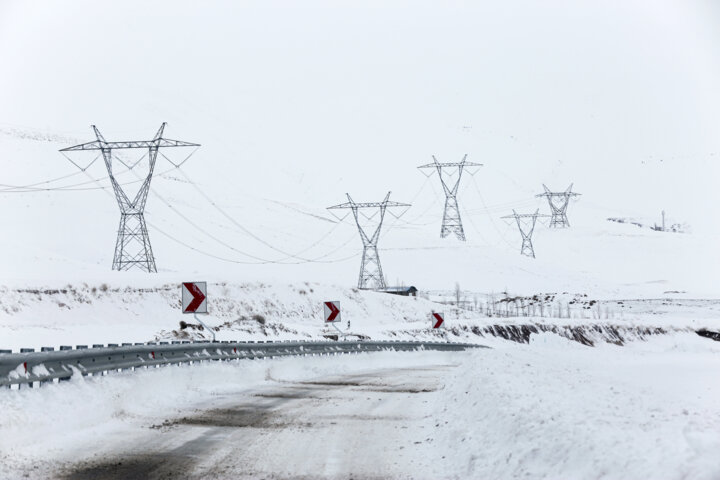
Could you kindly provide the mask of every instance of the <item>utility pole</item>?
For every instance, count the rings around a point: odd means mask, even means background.
[[[346,194],[349,202],[329,207],[328,210],[337,209],[351,209],[363,244],[363,251],[362,260],[358,284],[358,289],[368,289],[381,290],[386,288],[385,278],[383,274],[378,252],[377,245],[386,210],[395,207],[410,207],[410,204],[394,202],[389,201],[390,191],[382,202],[358,203],[353,201],[349,194]],[[369,237],[361,225],[359,216],[362,209],[379,209],[379,222],[373,234]]]
[[[140,141],[107,142],[94,124],[92,127],[96,136],[96,141],[82,144],[60,150],[60,152],[71,152],[99,150],[102,154],[121,214],[120,224],[114,253],[112,270],[128,270],[134,267],[150,272],[157,272],[155,261],[150,242],[144,217],[144,211],[157,158],[160,148],[175,147],[199,147],[199,144],[163,138],[163,134],[166,123],[163,123],[152,140]],[[148,149],[149,170],[140,188],[131,201],[129,197],[115,178],[113,168],[113,150],[120,149]]]
[[[446,198],[440,236],[443,238],[447,237],[450,233],[454,233],[457,238],[462,241],[466,240],[457,201],[457,193],[464,169],[468,167],[482,166],[482,164],[466,162],[467,154],[463,158],[461,162],[451,163],[439,163],[433,154],[433,163],[420,166],[417,168],[422,169],[430,168],[436,169]],[[453,184],[449,185],[443,176],[443,168],[448,169],[457,168],[457,178]]]
[[[534,214],[517,214],[514,209],[512,215],[501,217],[504,219],[515,219],[517,223],[522,239],[521,254],[530,257],[535,258],[534,248],[532,242],[532,236],[536,223],[538,217],[546,217],[548,216],[539,214],[539,208]]]
[[[666,230],[665,216],[665,212],[663,209],[662,214],[662,231],[665,232]]]
[[[544,193],[536,195],[536,197],[546,197],[548,201],[551,211],[551,216],[550,227],[553,228],[557,227],[562,228],[569,227],[570,225],[567,216],[567,210],[570,198],[578,196],[581,194],[572,192],[572,183],[565,192],[551,192],[543,183]]]

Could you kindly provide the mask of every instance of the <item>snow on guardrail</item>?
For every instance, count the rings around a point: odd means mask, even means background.
[[[114,371],[129,370],[182,363],[190,363],[211,360],[232,360],[294,356],[372,352],[388,350],[403,351],[427,350],[448,351],[461,351],[471,348],[483,348],[474,344],[412,341],[342,341],[306,342],[302,341],[262,342],[184,342],[111,345],[106,346],[96,345],[89,349],[84,345],[77,345],[74,350],[64,346],[58,351],[45,348],[40,353],[27,349],[18,353],[0,353],[0,386],[40,383],[67,379],[79,373],[83,375],[102,374]]]

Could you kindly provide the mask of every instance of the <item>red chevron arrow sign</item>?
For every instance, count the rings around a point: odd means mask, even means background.
[[[328,302],[324,302],[324,317],[325,323],[336,323],[341,321],[340,310],[340,301],[330,301]]]
[[[207,286],[206,282],[184,282],[181,287],[182,295],[182,313],[197,313],[206,314],[208,313],[207,302]]]
[[[432,324],[432,328],[435,329],[440,328],[444,323],[444,318],[442,313],[434,312],[433,311],[431,318]]]

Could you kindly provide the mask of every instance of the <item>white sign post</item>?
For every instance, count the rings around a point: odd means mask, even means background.
[[[431,317],[431,323],[432,329],[435,329],[444,328],[444,314],[440,312],[432,312]]]
[[[216,342],[215,332],[204,323],[198,316],[198,314],[208,314],[207,289],[207,282],[184,282],[181,286],[182,314],[193,314],[195,319],[212,335],[212,341]]]
[[[181,287],[182,295],[182,313],[186,314],[190,313],[195,314],[199,313],[204,314],[208,314],[207,299],[207,282],[184,282]]]
[[[339,301],[330,301],[328,302],[324,302],[324,321],[327,325],[327,323],[337,323],[341,322],[340,303]]]
[[[329,301],[324,303],[324,324],[331,324],[341,335],[346,336],[346,334],[340,330],[336,324],[341,322],[340,303],[339,301]]]

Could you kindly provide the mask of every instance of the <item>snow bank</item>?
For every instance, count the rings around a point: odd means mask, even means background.
[[[180,321],[197,324],[191,315],[182,315],[180,309],[180,282],[134,287],[106,283],[17,288],[0,287],[0,348],[33,347],[84,344],[98,344],[176,339],[208,339],[211,335],[191,327],[181,330]],[[429,330],[431,312],[440,308],[462,320],[471,320],[472,314],[415,297],[411,298],[316,283],[245,283],[209,282],[208,289],[210,314],[202,320],[217,330],[217,340],[322,338],[322,334],[338,332],[323,325],[323,301],[341,301],[342,329],[347,330],[347,321],[351,326],[349,331],[379,339],[394,337],[394,331],[410,329],[414,331]]]
[[[411,339],[486,342],[493,336],[526,343],[533,332],[552,331],[586,344],[608,341],[620,343],[670,331],[694,331],[704,327],[716,331],[720,328],[719,301],[651,300],[623,301],[627,313],[620,317],[605,319],[513,317],[507,318],[487,317],[482,314],[432,302],[419,297],[404,297],[313,282],[259,282],[235,283],[211,280],[208,285],[210,315],[203,320],[215,329],[218,340],[317,339],[337,331],[322,324],[322,305],[325,300],[341,301],[342,330],[374,339]],[[45,346],[134,342],[186,339],[210,339],[209,332],[201,330],[192,316],[180,314],[180,284],[146,278],[133,287],[121,282],[111,283],[48,284],[37,286],[0,287],[0,348],[17,350],[22,347],[38,348]],[[429,317],[432,311],[445,312],[445,329],[431,331]],[[190,325],[181,329],[181,321]]]
[[[641,478],[670,479],[679,478],[713,479],[720,477],[720,462],[717,453],[720,448],[720,384],[717,380],[720,369],[720,344],[689,334],[657,337],[622,348],[606,344],[596,348],[589,348],[550,333],[533,335],[529,346],[496,345],[497,349],[469,352],[461,365],[448,380],[432,422],[437,426],[436,445],[447,445],[444,478]]]
[[[720,408],[716,399],[720,398],[720,344],[691,334],[667,335],[621,348],[607,343],[592,349],[550,333],[533,335],[529,344],[497,342],[494,349],[449,354],[440,352],[367,354],[354,356],[293,358],[162,368],[103,377],[81,378],[47,388],[0,392],[0,478],[12,478],[26,474],[33,478],[42,478],[65,462],[76,462],[116,451],[145,429],[165,428],[161,422],[214,406],[225,397],[291,382],[368,372],[389,367],[433,370],[444,387],[432,393],[432,414],[423,420],[428,438],[403,452],[415,469],[406,473],[414,478],[593,478],[714,479],[720,475]],[[406,411],[416,411],[410,399]]]

